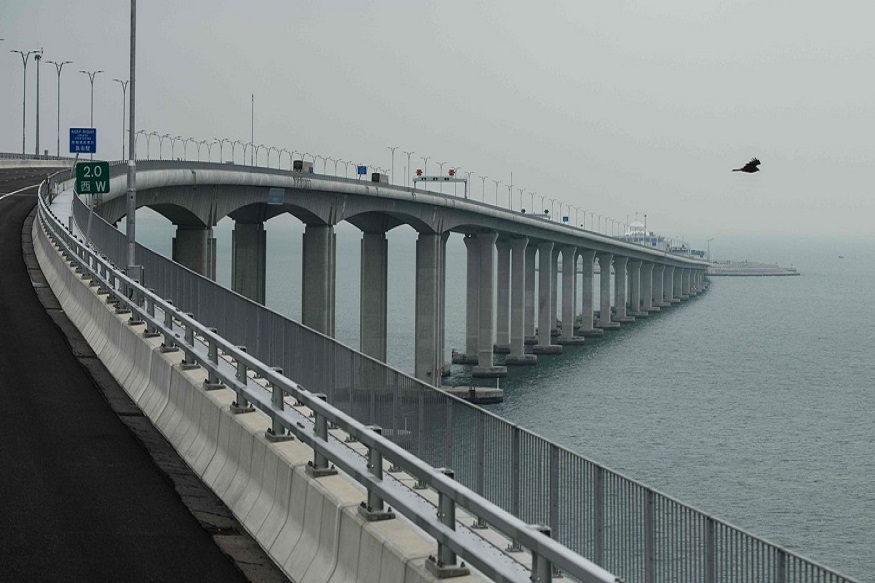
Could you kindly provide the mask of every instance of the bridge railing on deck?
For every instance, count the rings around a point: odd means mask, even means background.
[[[329,403],[361,422],[384,427],[383,435],[432,466],[453,468],[457,481],[529,524],[547,524],[554,539],[631,583],[678,582],[853,583],[849,578],[696,509],[566,449],[482,409],[455,398],[218,285],[139,245],[136,256],[144,269],[145,285],[203,324],[217,328],[219,334],[233,344],[246,346],[249,353],[267,364],[283,368],[284,374],[310,390],[326,394]],[[90,235],[100,251],[120,266],[126,262],[126,237],[113,226],[94,216]],[[87,224],[88,207],[74,197],[74,214],[79,225]]]

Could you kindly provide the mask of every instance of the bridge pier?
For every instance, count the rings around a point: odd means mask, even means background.
[[[527,261],[528,237],[521,237],[510,240],[510,247],[512,254],[510,296],[510,315],[511,319],[510,340],[510,352],[505,361],[505,366],[520,365],[532,365],[537,363],[537,356],[533,354],[525,354],[525,313],[527,308],[526,299],[526,287],[525,283],[527,275],[526,266]]]
[[[629,315],[635,317],[647,317],[647,312],[642,309],[641,288],[641,274],[642,260],[630,261],[628,265],[629,271],[629,292],[630,296],[629,301],[630,310]]]
[[[559,286],[557,283],[557,277],[559,272],[558,267],[558,262],[560,254],[560,248],[554,244],[553,250],[551,254],[552,275],[551,284],[551,303],[550,307],[551,313],[551,336],[559,336],[558,323],[559,318],[558,297]]]
[[[579,253],[582,259],[581,298],[582,296],[581,313],[581,324],[578,334],[582,336],[599,336],[603,334],[603,330],[594,327],[593,313],[594,295],[594,264],[596,253],[594,250],[584,250]]]
[[[603,329],[614,329],[620,327],[620,323],[612,320],[611,313],[610,280],[612,257],[612,253],[599,253],[598,258],[600,266],[600,307],[599,318],[596,326]]]
[[[688,300],[690,296],[689,291],[689,270],[685,268],[679,268],[679,280],[680,280],[678,297],[682,300]]]
[[[466,341],[464,353],[453,353],[453,364],[478,364],[478,359],[477,355],[478,345],[479,311],[479,304],[480,286],[479,282],[480,268],[480,248],[475,235],[465,235],[464,240],[466,248]]]
[[[236,221],[232,233],[231,282],[232,290],[250,299],[263,305],[266,298],[266,264],[267,246],[266,231],[261,221],[251,223],[247,222]]]
[[[177,225],[176,234],[172,242],[172,259],[189,269],[214,281],[216,273],[216,243],[211,227],[185,225]]]
[[[674,303],[678,303],[679,300],[675,301],[673,296],[674,284],[674,274],[675,268],[671,266],[666,266],[663,275],[663,306],[669,306]]]
[[[635,321],[634,317],[627,315],[627,271],[628,257],[617,256],[614,260],[615,282],[614,288],[615,296],[615,321],[622,323],[629,323]]]
[[[560,251],[562,256],[562,320],[561,334],[557,341],[558,345],[579,345],[584,343],[584,337],[574,336],[575,310],[575,301],[574,284],[576,277],[576,267],[575,262],[577,247],[568,245],[562,247]]]
[[[333,225],[306,224],[303,236],[302,265],[302,323],[328,336],[334,337],[334,324],[336,257],[336,247]]]
[[[440,326],[438,321],[441,314],[439,285],[441,281],[441,271],[440,266],[442,238],[440,234],[420,233],[416,242],[415,341],[415,377],[438,387],[441,378],[443,357],[440,353]]]
[[[642,310],[647,313],[660,311],[660,308],[654,304],[654,272],[655,264],[648,262],[644,262],[642,266],[641,276]]]
[[[554,242],[539,242],[538,247],[538,261],[539,265],[538,282],[539,287],[538,294],[538,332],[537,337],[538,343],[532,347],[535,354],[557,354],[562,352],[562,346],[552,344],[552,327],[555,323],[555,316],[551,305],[555,280],[553,253]]]
[[[682,279],[681,268],[672,267],[672,275],[670,291],[671,303],[680,303],[682,294]]]
[[[495,353],[509,353],[511,348],[510,327],[510,286],[511,252],[510,241],[506,239],[499,239],[496,241],[497,255],[497,308],[496,341],[494,349]]]
[[[536,257],[538,250],[537,244],[529,243],[525,250],[525,293],[524,338],[525,344],[532,345],[537,344],[536,330],[535,309],[537,301],[535,297],[536,265]]]
[[[387,358],[387,292],[388,270],[388,242],[385,230],[375,232],[363,232],[360,246],[361,252],[360,305],[360,348],[363,353],[385,362]]]
[[[507,370],[505,366],[494,366],[494,329],[493,296],[495,290],[494,275],[494,249],[498,233],[494,231],[477,233],[476,239],[479,244],[480,272],[479,277],[480,288],[479,299],[479,329],[478,350],[477,355],[479,363],[472,368],[472,376],[493,378],[507,375]]]

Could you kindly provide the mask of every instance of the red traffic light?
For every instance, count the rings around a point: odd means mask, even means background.
[[[453,168],[449,169],[449,175],[450,177],[454,177],[455,175],[455,169],[451,169]]]
[[[422,169],[417,169],[416,171],[416,175],[421,177],[423,172]]]

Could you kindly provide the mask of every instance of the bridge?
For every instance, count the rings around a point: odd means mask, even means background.
[[[138,247],[143,280],[130,279],[123,268],[125,239],[112,225],[90,215],[86,206],[70,192],[70,176],[64,172],[43,183],[32,239],[41,265],[64,307],[135,401],[293,580],[388,580],[381,575],[404,563],[409,571],[395,580],[455,576],[547,581],[561,574],[580,581],[852,581],[842,575],[676,500],[434,388],[442,368],[443,246],[450,231],[465,234],[468,252],[468,340],[465,357],[476,356],[482,375],[500,374],[492,359],[504,325],[492,321],[492,293],[499,297],[499,321],[506,312],[511,355],[523,355],[526,344],[552,352],[593,331],[627,323],[654,309],[677,303],[703,289],[702,264],[536,218],[436,194],[259,169],[167,162],[144,167],[137,180],[146,204],[190,227],[193,257],[177,242],[173,254],[190,269]],[[372,356],[332,340],[333,226],[341,219],[357,224],[385,249],[385,230],[403,222],[417,227],[416,379],[393,370]],[[271,212],[294,212],[305,221],[304,307],[311,327],[287,320],[247,297],[256,293],[235,283],[242,295],[213,284],[209,229],[221,211],[258,233]],[[309,579],[294,541],[312,541],[314,528],[318,542],[305,547],[330,565]],[[424,537],[431,549],[423,555],[398,555],[399,537]],[[552,285],[562,255],[562,318],[555,317]],[[600,266],[600,310],[595,319],[591,291],[595,257]],[[318,499],[323,525],[337,520],[338,527],[320,529],[306,508]],[[506,292],[495,282],[492,246],[497,246],[498,272],[508,274]],[[267,251],[241,234],[240,249],[262,257]],[[363,550],[383,548],[376,576]],[[99,204],[100,213],[112,220],[114,200],[113,192]],[[575,293],[575,266],[582,256],[583,289]],[[394,535],[376,525],[401,522],[405,534]],[[538,256],[538,296],[528,288]],[[528,309],[538,301],[538,335]],[[616,282],[612,307],[609,281],[612,269]],[[369,351],[386,337],[373,334]],[[214,198],[213,204],[201,206],[194,199]],[[319,493],[302,499],[301,488]],[[99,253],[84,241],[86,230]],[[359,484],[352,491],[339,478]],[[553,344],[554,322],[562,325]],[[385,305],[375,311],[385,322]]]

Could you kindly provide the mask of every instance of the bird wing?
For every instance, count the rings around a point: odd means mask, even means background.
[[[760,165],[762,163],[757,159],[759,158],[752,158],[748,165],[752,167],[756,167]]]

